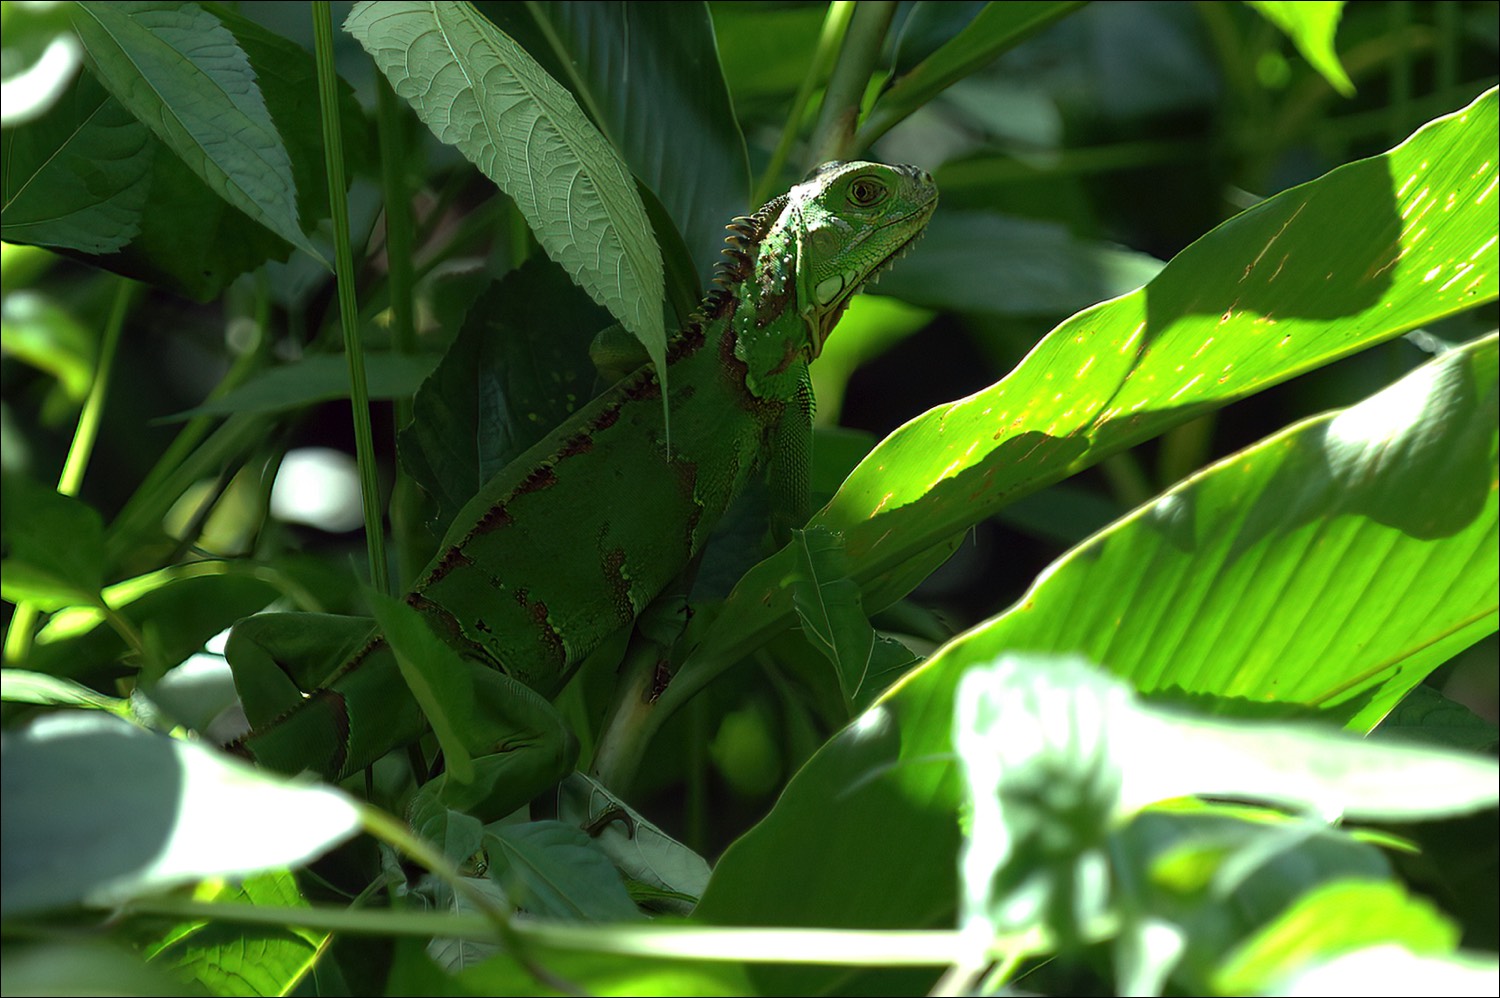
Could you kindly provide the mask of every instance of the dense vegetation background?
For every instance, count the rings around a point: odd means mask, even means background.
[[[1496,949],[1496,100],[1497,4],[862,3],[385,5],[385,11],[447,23],[446,57],[369,21],[314,37],[322,5],[149,3],[5,7],[3,418],[6,646],[4,896],[6,992],[475,993],[545,989],[655,993],[1055,992],[1232,993],[1314,987],[1330,973],[1351,991],[1492,992]],[[817,502],[809,532],[778,551],[763,537],[763,496],[736,511],[706,566],[693,638],[613,789],[637,812],[590,837],[608,791],[586,787],[572,826],[519,821],[484,838],[488,869],[452,870],[478,847],[424,849],[380,811],[225,769],[191,742],[217,733],[226,693],[215,634],[262,608],[364,612],[360,580],[397,591],[425,560],[456,502],[594,391],[586,344],[608,322],[674,328],[702,294],[729,219],[782,192],[820,161],[856,158],[913,163],[935,175],[942,202],[923,242],[851,308],[818,364]],[[482,54],[521,74],[519,50],[570,94],[648,224],[602,223],[661,264],[660,294],[620,281],[588,301],[571,282],[587,264],[548,240],[589,207],[529,208],[519,187],[562,182],[545,171],[498,176],[490,154],[525,146],[532,131],[487,118]],[[559,703],[591,750],[614,692],[608,670],[566,692]],[[434,121],[469,95],[491,138],[463,141]],[[366,352],[369,385],[349,389],[346,328]],[[398,816],[407,786],[376,784],[372,800]],[[787,926],[809,931],[773,939],[713,926]],[[820,937],[816,928],[924,931]]]

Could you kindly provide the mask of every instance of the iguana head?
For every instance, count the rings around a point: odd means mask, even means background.
[[[913,166],[862,162],[825,163],[785,195],[766,204],[753,216],[736,220],[730,227],[728,258],[717,279],[722,288],[712,303],[722,305],[735,298],[736,354],[748,366],[747,381],[757,394],[776,393],[795,362],[815,359],[846,305],[863,284],[900,255],[920,235],[936,207],[937,187],[927,172]]]
[[[828,163],[816,169],[809,178],[789,191],[786,217],[795,237],[799,261],[797,269],[798,309],[809,327],[808,359],[815,358],[850,298],[869,279],[903,253],[922,232],[937,204],[937,187],[928,173],[915,167],[868,162]]]

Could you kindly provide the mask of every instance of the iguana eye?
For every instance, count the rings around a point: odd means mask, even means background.
[[[864,208],[872,207],[887,196],[887,188],[874,177],[859,177],[852,182],[849,189],[849,198],[854,205]]]

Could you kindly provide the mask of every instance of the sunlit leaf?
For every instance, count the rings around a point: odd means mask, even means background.
[[[334,790],[276,780],[204,747],[147,732],[94,712],[50,715],[21,732],[6,734],[3,766],[5,829],[3,908],[6,918],[86,903],[107,905],[212,876],[237,876],[306,862],[356,832],[361,822],[353,802]]]
[[[1343,96],[1350,97],[1356,91],[1338,56],[1333,43],[1344,4],[1341,0],[1333,2],[1285,2],[1281,0],[1250,0],[1250,5],[1289,36],[1309,63]]]
[[[1143,689],[1200,709],[1270,714],[1296,703],[1328,711],[1362,729],[1444,658],[1496,627],[1497,588],[1497,338],[1492,336],[1434,360],[1363,404],[1302,423],[1210,468],[1098,534],[1043,572],[1029,593],[1008,612],[954,640],[821,750],[793,780],[769,818],[737,843],[719,864],[698,912],[713,921],[759,923],[786,905],[756,887],[754,872],[772,857],[808,888],[803,896],[822,924],[848,924],[845,910],[865,924],[920,925],[946,911],[955,890],[949,870],[959,801],[948,729],[956,687],[968,665],[1022,650],[1082,653]],[[1295,752],[1275,724],[1253,732],[1215,720],[1170,724],[1176,734],[1126,739],[1156,756],[1120,767],[1132,784],[1120,793],[1140,803],[1176,793],[1204,792],[1286,799],[1327,812],[1446,814],[1494,794],[1493,778],[1448,780],[1422,768],[1427,757],[1368,754],[1376,743],[1352,741]],[[845,893],[837,910],[817,900],[834,882],[848,885],[873,869],[885,872],[880,891]],[[863,833],[869,821],[881,823],[881,837]]]

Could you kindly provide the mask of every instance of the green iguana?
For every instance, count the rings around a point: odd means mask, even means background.
[[[405,598],[470,665],[477,731],[467,732],[478,776],[467,784],[441,777],[423,788],[444,805],[490,818],[509,812],[565,775],[575,762],[576,742],[549,702],[600,643],[626,628],[689,565],[726,509],[756,472],[768,470],[787,525],[805,520],[812,399],[808,370],[855,291],[918,237],[936,206],[937,190],[929,174],[913,167],[853,162],[826,164],[790,192],[730,224],[725,261],[699,310],[668,344],[671,438],[669,454],[658,377],[648,364],[619,381],[495,475],[457,515],[435,556]],[[232,747],[270,768],[291,772],[309,769],[340,780],[424,732],[424,715],[398,672],[391,649],[367,620],[297,614],[256,616],[236,626],[227,651],[252,731]]]

